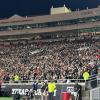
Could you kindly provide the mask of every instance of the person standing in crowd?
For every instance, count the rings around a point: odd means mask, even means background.
[[[42,83],[41,89],[42,95],[41,94],[41,99],[44,100],[45,97],[45,100],[47,100],[47,97],[48,85],[47,81],[46,81]]]
[[[10,78],[9,74],[5,74],[4,78],[3,79],[5,83],[9,83],[10,79]]]
[[[33,94],[33,98],[35,98],[35,92],[37,91],[38,87],[38,81],[34,81],[33,85],[32,86]]]
[[[50,82],[48,84],[48,92],[49,100],[54,100],[53,95],[54,97],[54,92],[56,88],[56,86],[54,82],[52,81],[54,80],[50,80]]]
[[[81,97],[81,86],[77,83],[79,82],[76,82],[74,88],[74,90],[75,94],[74,92],[75,100],[82,100]]]
[[[88,80],[89,80],[90,75],[88,71],[85,71],[83,74],[83,78],[85,81],[85,91],[90,83]]]
[[[29,95],[30,99],[31,100],[33,100],[34,95],[33,97],[33,91],[30,91]]]
[[[2,96],[1,88],[2,82],[0,80],[0,96]]]
[[[90,76],[88,71],[85,71],[83,74],[83,78],[85,81],[88,80]]]
[[[20,100],[21,98],[20,94],[17,92],[16,93],[14,97],[14,100]]]
[[[33,94],[33,90],[31,90],[29,89],[26,93],[26,95],[25,100],[33,100],[33,96],[34,98]]]
[[[15,74],[14,78],[14,82],[17,83],[18,83],[20,79],[18,74]]]

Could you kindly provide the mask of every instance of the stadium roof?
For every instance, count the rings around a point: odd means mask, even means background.
[[[13,15],[13,16],[8,19],[15,19],[18,18],[16,19],[24,18],[16,14]]]

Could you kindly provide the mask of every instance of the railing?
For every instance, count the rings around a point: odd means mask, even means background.
[[[56,82],[54,83],[75,83],[76,81],[80,83],[86,82],[83,80],[85,79],[62,79],[54,80],[56,79],[52,80]],[[48,81],[47,82],[50,80],[20,80],[16,82],[14,81],[9,80],[11,81],[2,81],[2,83],[29,83],[38,82],[39,83]]]
[[[91,84],[93,82],[95,83],[96,82],[95,86],[96,85],[96,88],[97,86],[100,86],[100,74],[96,74],[94,76],[90,77],[89,79],[85,81],[84,79],[58,79],[58,80],[54,80],[56,83],[61,83],[62,84],[62,83],[70,84],[70,83],[72,84],[75,83],[77,81],[78,83],[85,83],[88,89],[89,88],[90,89],[90,87],[93,88],[91,87]],[[16,82],[10,80],[10,81],[1,81],[1,83],[4,83],[5,84],[7,83],[7,84],[14,84],[17,83],[17,84],[26,83],[26,84],[30,84],[34,82],[38,82],[38,83],[46,82],[47,81],[48,82],[49,80],[20,80]],[[95,81],[95,82],[94,81]]]
[[[93,89],[90,91],[90,100],[100,100],[100,87]]]
[[[56,79],[58,80],[54,79],[53,80],[57,82],[55,83],[70,83],[70,82],[74,83],[76,81],[82,83],[80,82],[85,82],[85,80],[83,79]],[[35,79],[37,80],[19,80],[18,83],[27,83],[36,81],[41,82],[46,81],[50,81],[48,80],[39,80]],[[100,74],[95,74],[89,78],[88,81],[90,80],[97,79],[100,77]],[[15,82],[11,80],[9,81],[4,81],[2,80],[3,83],[15,83]]]

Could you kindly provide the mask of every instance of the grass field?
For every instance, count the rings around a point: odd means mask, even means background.
[[[0,100],[13,100],[13,98],[9,97],[0,97]]]

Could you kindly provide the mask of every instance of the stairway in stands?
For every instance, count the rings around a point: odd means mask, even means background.
[[[90,84],[91,84],[91,82],[93,82],[92,85],[87,84],[91,87],[86,90],[85,87],[82,87],[82,100],[100,100],[100,74],[94,80],[95,81],[91,80]],[[95,83],[97,83],[95,84]],[[96,85],[96,86],[95,86]],[[92,87],[93,86],[93,87]]]
[[[90,100],[90,90],[84,91],[86,90],[82,90],[82,100]]]

